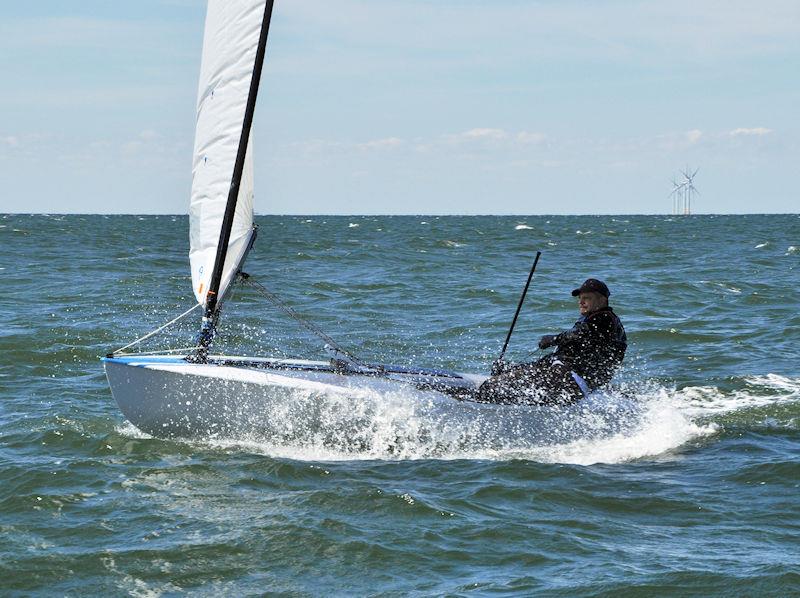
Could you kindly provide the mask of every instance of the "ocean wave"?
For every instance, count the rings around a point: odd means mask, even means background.
[[[708,417],[779,405],[786,405],[800,401],[800,380],[770,373],[765,375],[743,377],[744,388],[722,393],[716,386],[688,386],[675,393],[685,401],[684,411],[692,417]]]

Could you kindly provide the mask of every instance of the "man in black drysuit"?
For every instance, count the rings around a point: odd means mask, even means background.
[[[532,363],[509,365],[501,362],[494,364],[492,376],[481,385],[475,398],[481,402],[536,404],[542,405],[575,403],[592,391],[608,383],[623,360],[627,346],[626,334],[622,323],[608,304],[609,289],[601,280],[588,279],[578,288],[572,291],[572,295],[578,297],[581,316],[572,328],[557,335],[544,335],[539,343],[540,350],[556,346],[554,352]]]

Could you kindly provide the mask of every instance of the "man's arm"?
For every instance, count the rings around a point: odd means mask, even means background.
[[[568,344],[579,340],[588,336],[588,328],[585,322],[577,322],[572,329],[564,331],[557,335],[545,335],[541,337],[538,345],[539,349],[546,349],[555,346]]]
[[[579,321],[571,329],[564,331],[556,336],[553,345],[564,345],[582,341],[591,335],[592,331],[592,327],[585,321]]]
[[[541,338],[539,345],[540,348],[546,348],[557,345],[561,346],[576,343],[580,343],[593,336],[601,336],[611,328],[612,317],[606,312],[599,312],[585,320],[578,321],[571,329],[564,331],[557,335],[546,335]]]
[[[546,349],[555,346],[568,344],[579,340],[588,336],[588,327],[582,322],[578,322],[572,329],[564,331],[557,335],[546,335],[542,336],[538,344],[539,349]]]
[[[538,349],[546,349],[551,347],[557,344],[555,341],[558,335],[545,335],[541,337],[541,338],[538,344]]]

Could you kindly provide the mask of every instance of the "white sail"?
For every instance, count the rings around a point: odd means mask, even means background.
[[[239,144],[264,12],[265,0],[209,0],[206,19],[199,85],[190,210],[190,261],[193,287],[198,303],[205,305]],[[248,139],[248,147],[228,249],[218,296],[222,298],[249,246],[253,219],[253,186],[252,143]]]

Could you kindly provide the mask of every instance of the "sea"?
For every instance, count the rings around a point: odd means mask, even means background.
[[[505,355],[515,363],[536,359],[538,337],[570,328],[579,315],[571,290],[588,277],[604,279],[629,338],[628,354],[608,396],[636,404],[636,422],[604,431],[589,417],[577,437],[497,438],[451,429],[444,435],[415,411],[412,396],[370,397],[383,407],[334,431],[306,430],[295,443],[268,436],[160,439],[141,432],[125,419],[109,391],[101,358],[187,311],[194,303],[188,266],[188,220],[186,216],[8,215],[0,220],[0,596],[798,596],[800,590],[800,215],[711,216],[258,216],[259,236],[245,266],[248,274],[343,348],[369,362],[486,373],[502,348],[536,251],[543,252]],[[324,342],[248,286],[235,285],[224,304],[215,350],[227,353],[325,359]],[[196,311],[133,350],[192,346],[201,319]],[[353,396],[347,407],[358,413],[363,396]],[[297,430],[321,423],[286,422]]]

